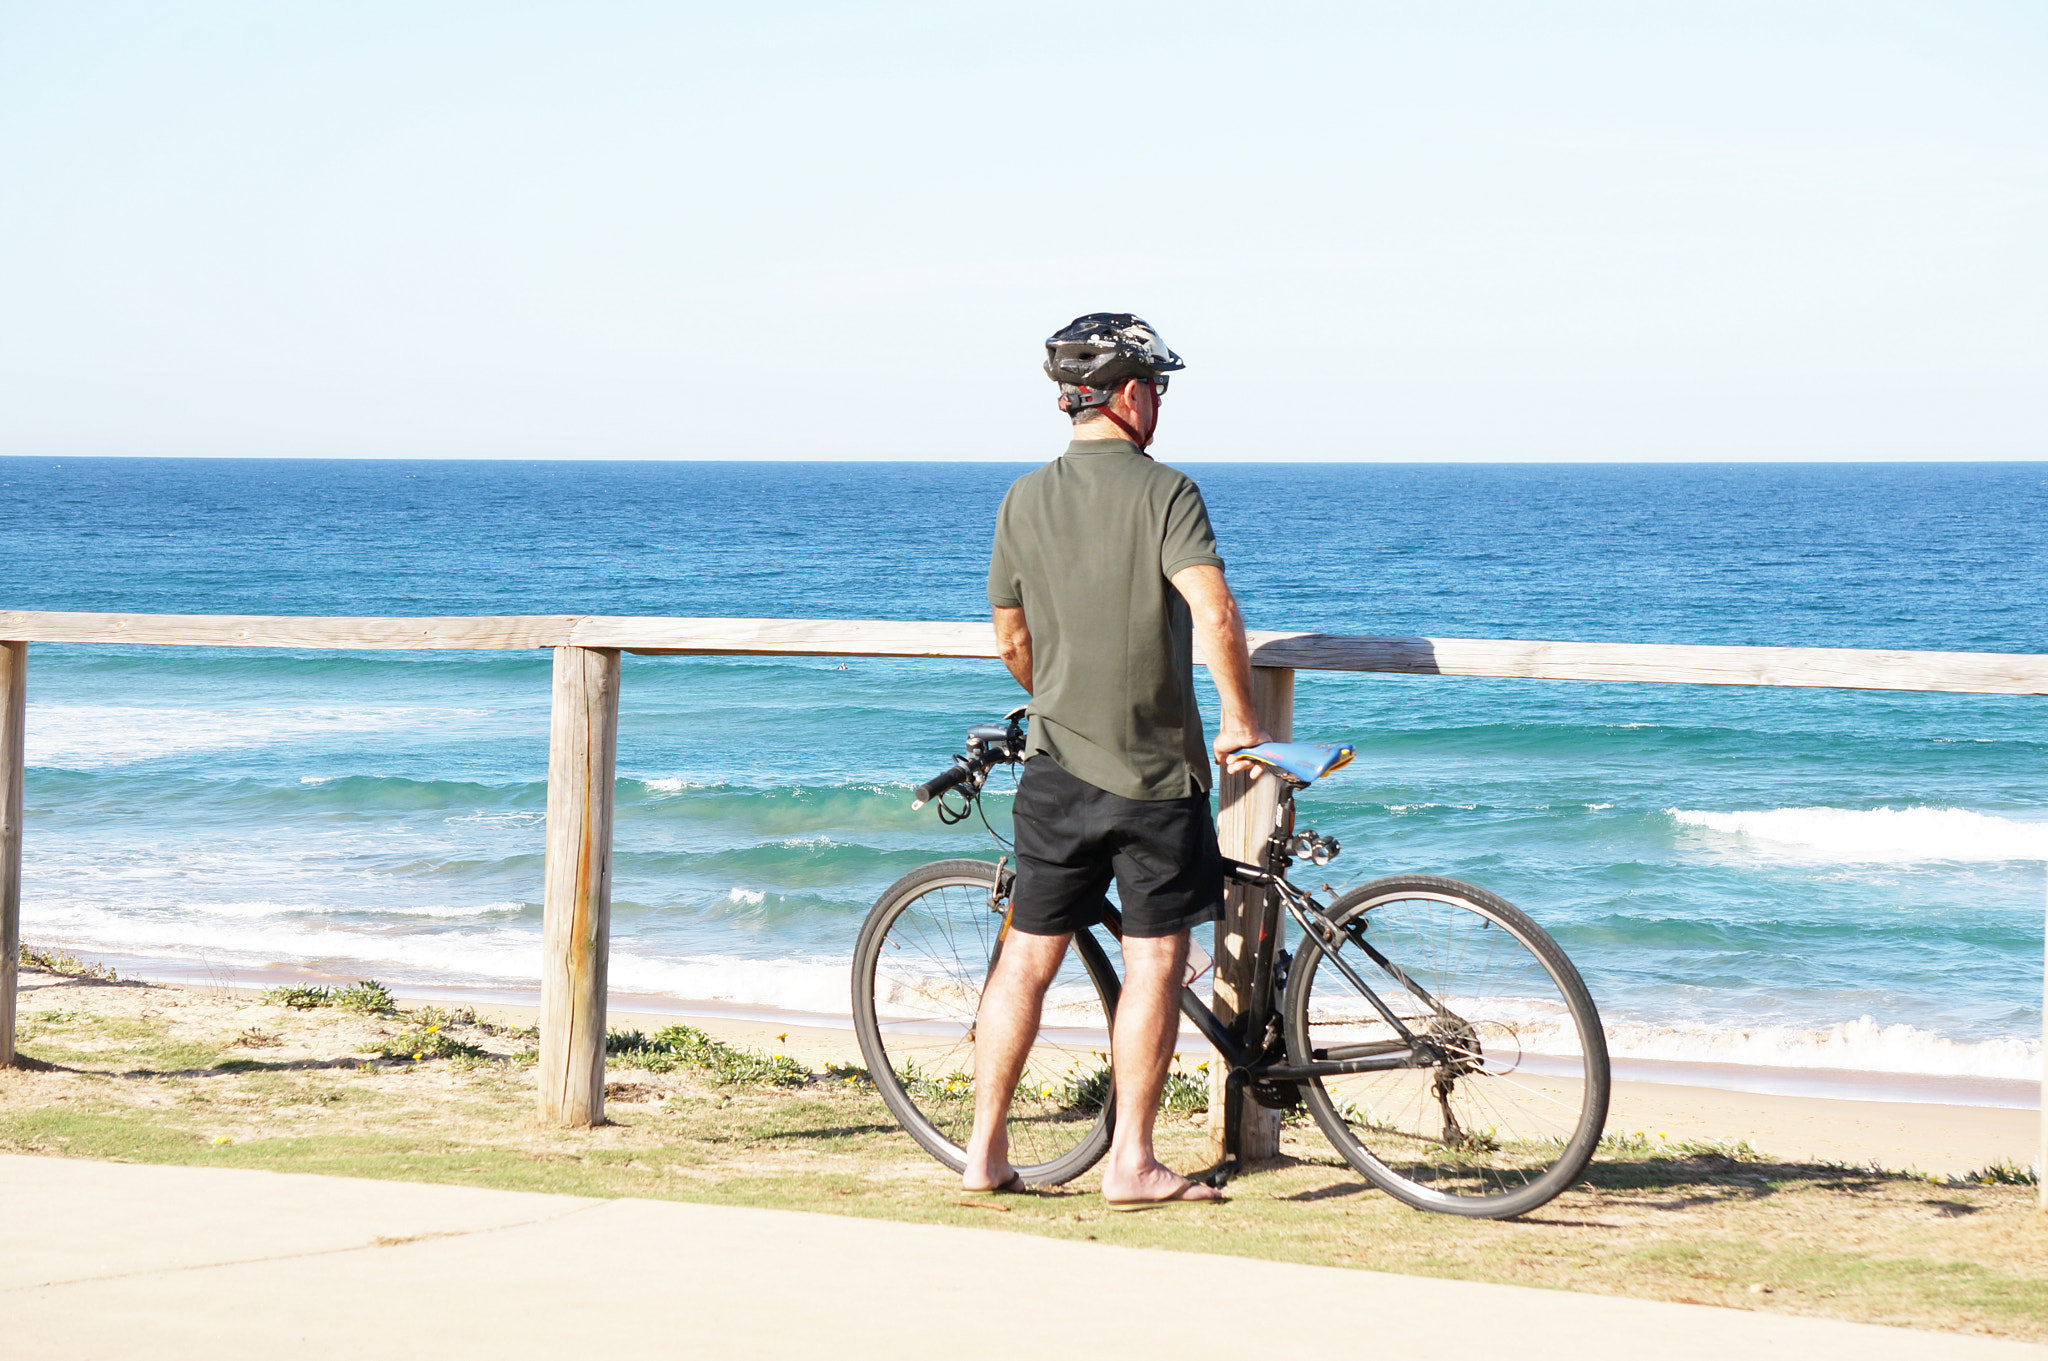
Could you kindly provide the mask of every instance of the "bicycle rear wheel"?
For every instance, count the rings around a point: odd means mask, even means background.
[[[1006,902],[996,896],[997,866],[980,860],[949,860],[922,866],[884,891],[863,925],[856,948],[852,996],[857,1035],[872,1079],[890,1110],[917,1142],[950,1168],[962,1169],[974,1111],[974,1026],[985,981],[993,963]],[[1108,1036],[1120,985],[1101,946],[1090,931],[1081,931],[1047,996],[1045,1017],[1012,1103],[1008,1129],[1012,1162],[1029,1185],[1061,1184],[1091,1167],[1109,1147],[1113,1112]]]
[[[1285,1003],[1290,1062],[1303,1063],[1401,1051],[1407,1045],[1338,964],[1340,958],[1417,1037],[1436,1045],[1444,1059],[1432,1066],[1326,1077],[1303,1085],[1309,1110],[1339,1153],[1376,1186],[1417,1208],[1474,1217],[1512,1217],[1545,1204],[1584,1172],[1603,1130],[1609,1093],[1608,1059],[1598,1013],[1575,968],[1554,941],[1523,912],[1483,889],[1444,877],[1413,875],[1377,880],[1335,901],[1328,914],[1341,928],[1355,929],[1393,968],[1377,961],[1348,934],[1334,946],[1306,939],[1290,967]]]

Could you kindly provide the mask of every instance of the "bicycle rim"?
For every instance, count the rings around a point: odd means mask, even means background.
[[[1290,1058],[1298,1064],[1401,1048],[1397,1034],[1332,958],[1332,948],[1413,1033],[1434,1043],[1446,1057],[1436,1066],[1327,1077],[1304,1085],[1309,1110],[1337,1150],[1373,1184],[1417,1208],[1476,1217],[1510,1217],[1546,1203],[1584,1172],[1604,1127],[1609,1087],[1608,1060],[1596,1009],[1575,968],[1548,934],[1512,905],[1476,886],[1433,876],[1403,876],[1370,883],[1333,903],[1328,915],[1341,926],[1362,926],[1365,939],[1413,982],[1412,988],[1347,938],[1333,948],[1306,940],[1290,970],[1286,1002]]]
[[[929,864],[901,879],[880,897],[862,929],[854,964],[853,1002],[857,1034],[871,1076],[891,1112],[918,1143],[950,1168],[963,1168],[974,1108],[974,1022],[1003,917],[989,901],[997,867],[984,861],[958,860]],[[1081,932],[1047,995],[1045,1016],[1013,1100],[1008,1128],[1012,1161],[1028,1185],[1057,1184],[1078,1175],[1099,1160],[1109,1145],[1113,1108],[1108,1039],[1118,985],[1101,947],[1088,932]]]

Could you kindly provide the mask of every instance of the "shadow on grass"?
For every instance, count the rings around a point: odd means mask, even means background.
[[[803,1128],[777,1129],[763,1133],[761,1137],[778,1140],[820,1140],[869,1135],[894,1135],[902,1133],[901,1127],[893,1123],[885,1124],[871,1124],[817,1128]]]
[[[1740,1160],[1715,1153],[1672,1158],[1596,1160],[1575,1185],[1598,1191],[1644,1191],[1704,1189],[1761,1196],[1805,1186],[1836,1190],[1869,1189],[1891,1182],[1925,1182],[1926,1178],[1918,1173],[1824,1163],[1789,1163],[1761,1160]]]

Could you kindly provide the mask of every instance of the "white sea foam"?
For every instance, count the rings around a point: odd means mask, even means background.
[[[640,781],[644,789],[653,794],[677,794],[686,788],[694,786],[682,777],[671,777],[658,779],[645,779]]]
[[[446,708],[357,706],[232,708],[144,707],[31,703],[27,711],[27,755],[29,766],[76,770],[126,764],[194,751],[258,748],[319,735],[436,727],[456,718],[472,718],[490,711]]]
[[[1866,810],[1808,807],[1722,813],[1681,809],[1665,810],[1678,825],[1710,845],[1735,846],[1770,859],[1824,863],[1920,863],[1934,861],[1981,862],[2048,859],[2048,822],[2022,821],[1963,809],[1914,806]]]
[[[530,810],[477,811],[468,813],[449,815],[443,818],[444,823],[459,823],[504,826],[539,826],[545,824],[545,811]]]
[[[1961,1042],[1904,1024],[1882,1025],[1869,1015],[1818,1030],[1775,1026],[1740,1028],[1622,1024],[1609,1026],[1610,1053],[1620,1057],[1778,1068],[1849,1070],[1876,1073],[2031,1079],[2041,1077],[2042,1048],[2038,1040],[2011,1038]]]
[[[24,926],[35,943],[251,969],[293,964],[402,982],[530,985],[539,976],[540,936],[536,922],[483,919],[525,909],[521,903],[425,905],[387,910],[371,920],[346,920],[366,909],[301,902],[180,902],[177,914],[115,912],[75,902],[34,908]],[[1960,1039],[1868,1017],[1813,1027],[1617,1022],[1607,1028],[1613,1057],[1779,1069],[1825,1069],[1887,1074],[2036,1079],[2041,1074],[2042,1046],[2032,1037]],[[830,955],[765,960],[722,955],[672,956],[628,936],[614,939],[609,972],[614,989],[680,999],[844,1016],[849,959]],[[1475,1021],[1490,1054],[1566,1055],[1576,1051],[1555,1007],[1510,999],[1481,1006],[1453,998],[1448,1003]],[[935,995],[928,982],[895,978],[879,1000],[884,1014],[918,1019],[955,1013],[963,999]],[[1080,1024],[1089,1011],[1082,996],[1051,996],[1048,1024]],[[460,932],[404,928],[406,918],[473,919]],[[1323,1015],[1320,1021],[1340,1026],[1373,1024],[1362,1011],[1358,1016]]]
[[[2042,1045],[2031,1036],[1959,1041],[1905,1024],[1882,1025],[1869,1016],[1820,1028],[1699,1024],[1609,1023],[1605,1028],[1611,1057],[1780,1069],[1822,1069],[1891,1074],[2033,1079],[2041,1076]],[[1500,1058],[1515,1051],[1551,1056],[1576,1055],[1580,1050],[1561,1006],[1532,999],[1490,999],[1448,998],[1446,1004],[1473,1023],[1487,1053]],[[1331,1043],[1350,1031],[1355,1039],[1382,1038],[1388,1032],[1363,1002],[1347,1001],[1345,1005],[1318,1009],[1314,1022]]]
[[[736,886],[729,891],[728,902],[745,906],[758,906],[765,901],[765,892]]]

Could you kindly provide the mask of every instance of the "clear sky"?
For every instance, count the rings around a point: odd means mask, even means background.
[[[1038,343],[1077,312],[1132,309],[1150,318],[1191,365],[1172,390],[1157,452],[1168,460],[2048,459],[2048,3],[1929,2],[1122,4],[247,3],[0,0],[0,453],[605,458],[1048,458],[1066,439]]]

